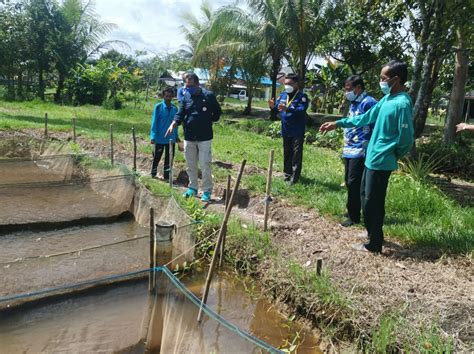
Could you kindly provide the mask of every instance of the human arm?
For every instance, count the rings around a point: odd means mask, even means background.
[[[456,133],[457,133],[464,130],[474,131],[474,124],[461,123],[457,125],[456,126]]]
[[[374,123],[377,119],[380,108],[384,100],[381,100],[374,106],[366,112],[362,114],[355,116],[341,119],[336,121],[336,127],[341,127],[345,128],[366,126]]]
[[[217,101],[216,96],[213,94],[212,93],[209,97],[210,102],[212,107],[211,108],[211,117],[213,122],[217,122],[219,120],[222,113],[222,111],[220,105]]]
[[[151,144],[154,144],[156,140],[157,131],[158,129],[159,109],[159,105],[156,105],[153,111],[151,124],[150,135],[150,140]]]
[[[185,102],[186,100],[184,97],[183,100],[179,102],[179,107],[177,112],[174,118],[172,123],[170,125],[165,134],[166,137],[171,135],[176,127],[184,120],[186,112],[185,106]]]
[[[395,149],[395,154],[398,159],[402,157],[411,150],[414,142],[414,130],[412,120],[412,109],[410,105],[401,109],[398,113],[399,118],[398,123],[398,129],[399,135],[397,145]]]
[[[308,98],[306,94],[303,94],[303,97],[297,102],[294,103],[289,105],[286,109],[286,111],[290,113],[293,112],[299,112],[306,111],[308,107],[309,102]]]

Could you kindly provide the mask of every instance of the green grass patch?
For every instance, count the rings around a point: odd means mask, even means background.
[[[474,207],[462,207],[439,191],[435,186],[417,181],[399,173],[394,173],[391,178],[386,203],[387,211],[385,229],[387,234],[416,246],[432,246],[446,252],[468,254],[473,252],[474,240]],[[72,117],[77,117],[77,133],[92,139],[109,140],[109,124],[113,124],[115,139],[131,149],[131,127],[135,127],[137,136],[147,141],[150,127],[151,111],[129,108],[117,111],[109,110],[94,106],[71,107],[37,101],[23,102],[6,102],[0,101],[0,129],[18,129],[29,128],[44,129],[44,112],[49,114],[49,131],[72,131]],[[302,177],[299,184],[289,187],[279,178],[274,178],[272,190],[273,197],[286,199],[295,204],[317,209],[324,215],[329,215],[337,219],[345,212],[346,192],[343,182],[343,167],[339,152],[306,144],[304,152]],[[283,164],[281,139],[272,139],[263,133],[271,123],[260,119],[233,119],[231,125],[224,120],[230,115],[224,115],[223,119],[214,126],[213,158],[238,165],[245,157],[248,166],[259,167],[262,172],[243,177],[242,185],[257,194],[263,194],[265,189],[265,173],[268,163],[269,150],[275,150],[274,171],[281,174]],[[222,168],[214,168],[216,180],[224,182],[228,171]],[[151,153],[151,146],[147,144],[139,144],[139,151]],[[177,161],[184,161],[183,154],[177,153]]]

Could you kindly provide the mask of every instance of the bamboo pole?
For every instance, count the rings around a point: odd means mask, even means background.
[[[267,177],[266,192],[265,208],[264,217],[264,231],[267,231],[268,227],[269,208],[270,204],[270,197],[272,181],[273,159],[274,161],[274,150],[271,150],[270,153],[268,169]]]
[[[136,138],[135,129],[136,128],[132,127],[132,131],[133,147],[133,171],[136,172],[137,166],[136,167],[137,153],[137,147]]]
[[[317,261],[317,263],[316,272],[318,276],[321,275],[322,267],[322,258],[318,258]]]
[[[45,122],[44,135],[47,139],[48,135],[48,113],[45,113]]]
[[[207,302],[207,298],[209,293],[210,286],[217,259],[218,251],[221,245],[225,229],[229,219],[232,210],[233,204],[234,199],[240,184],[246,162],[245,158],[242,162],[238,176],[230,199],[229,206],[226,210],[225,213],[214,250],[214,252],[211,263],[208,273],[205,285],[205,288],[197,320],[199,322],[201,321],[203,305]]]
[[[154,282],[155,277],[154,276],[155,270],[154,272],[155,264],[155,249],[156,245],[155,242],[154,219],[154,209],[150,207],[149,214],[150,212],[149,219],[150,217],[149,224],[149,230],[150,234],[149,235],[150,244],[149,246],[150,250],[149,269],[150,267],[149,280],[149,291],[150,293],[154,292],[155,285]]]
[[[74,118],[76,117],[72,118],[73,132],[73,142],[76,143],[76,118]]]
[[[231,181],[231,177],[229,174],[227,177],[227,181],[225,199],[225,212],[229,206],[230,198]],[[227,232],[227,225],[224,231],[224,234],[220,250],[219,251],[219,267],[221,267],[223,263],[225,244]]]
[[[109,127],[110,133],[110,153],[111,165],[114,165],[114,157],[113,140],[113,127],[111,123]]]
[[[173,148],[173,141],[171,138],[169,141],[169,182],[170,188],[173,188],[173,161],[174,157]]]

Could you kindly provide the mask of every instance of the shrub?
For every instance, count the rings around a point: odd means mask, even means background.
[[[271,124],[268,127],[265,133],[268,136],[272,138],[277,138],[281,137],[281,123],[278,121],[276,121]]]

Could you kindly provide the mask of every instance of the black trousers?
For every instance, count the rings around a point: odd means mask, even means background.
[[[346,205],[349,218],[354,222],[358,223],[360,222],[361,200],[361,185],[364,168],[365,158],[345,158],[345,182],[348,192],[347,201]]]
[[[284,170],[285,180],[295,183],[299,180],[301,173],[302,165],[303,151],[304,137],[300,137],[296,138],[292,137],[283,137],[284,163]]]
[[[385,201],[386,193],[391,171],[373,170],[366,168],[365,167],[362,179],[361,192],[361,197],[363,205],[364,222],[369,236],[369,242],[366,246],[367,249],[374,252],[380,252],[382,249],[382,245],[384,240],[383,231],[383,225],[385,213]]]
[[[169,179],[170,161],[170,157],[169,144],[160,144],[154,143],[155,146],[153,154],[153,159],[151,173],[151,177],[156,177],[158,165],[164,152],[165,153],[164,166],[164,171],[163,175],[165,179]],[[173,156],[175,155],[175,144],[172,144]]]

